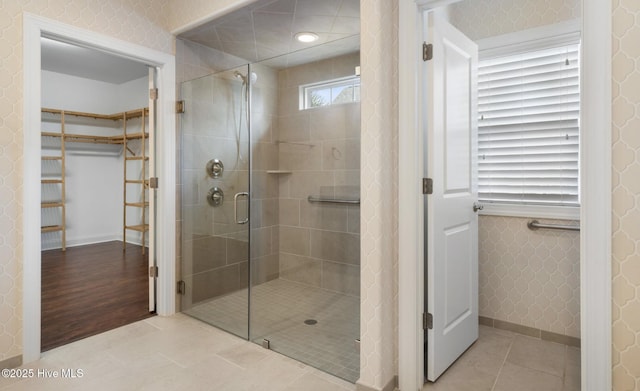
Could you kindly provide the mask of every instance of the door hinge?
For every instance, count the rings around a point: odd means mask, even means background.
[[[185,101],[183,100],[181,100],[176,102],[176,112],[177,114],[181,114],[185,112]]]
[[[185,281],[181,280],[177,282],[177,293],[181,295],[185,295],[186,293],[186,285]]]
[[[428,194],[432,194],[433,192],[433,182],[432,178],[423,178],[422,189],[422,193],[426,195]]]
[[[423,315],[423,329],[425,330],[434,328],[433,327],[433,317],[431,313],[424,312]]]
[[[159,185],[158,183],[159,181],[157,177],[150,177],[149,180],[149,188],[152,189],[157,189]]]
[[[149,90],[149,98],[152,100],[156,100],[158,97],[158,90],[157,88],[153,88]]]
[[[156,266],[150,266],[149,269],[149,277],[152,278],[158,277],[158,267]]]
[[[423,55],[422,53],[423,61],[426,61],[424,62],[431,60],[433,57],[433,46],[432,44],[428,44],[425,42],[423,42]]]

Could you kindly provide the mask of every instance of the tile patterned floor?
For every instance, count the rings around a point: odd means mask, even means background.
[[[480,325],[480,339],[434,383],[428,383],[423,387],[423,391],[566,391],[580,391],[580,349],[517,334]]]
[[[243,340],[183,314],[179,314],[169,317],[153,317],[45,352],[40,360],[21,367],[26,370],[34,369],[34,379],[9,379],[0,377],[0,391],[28,390],[33,391],[60,390],[70,391],[89,390],[93,391],[112,390],[201,390],[234,391],[256,390],[269,391],[355,391],[354,385],[282,355],[262,348],[251,342]],[[426,384],[422,391],[580,391],[580,353],[579,349],[527,337],[505,331],[480,326],[480,338],[437,382]],[[73,370],[77,376],[82,369],[82,378],[51,378],[37,373],[61,374],[63,370]]]
[[[336,293],[281,279],[277,279],[252,288],[251,331],[251,340],[259,344],[266,338],[270,341],[271,349],[351,382],[355,382],[359,376],[359,354],[354,341],[359,337],[359,298]],[[184,312],[206,322],[241,336],[247,336],[247,290],[241,290],[229,295],[198,304]],[[309,319],[317,320],[316,324],[308,325],[303,322]]]
[[[9,379],[0,377],[0,390],[6,391],[23,390],[35,391],[54,390],[76,391],[83,390],[99,391],[104,390],[209,390],[232,391],[256,390],[275,391],[355,391],[354,385],[279,354],[262,348],[253,343],[233,336],[185,315],[179,314],[169,317],[153,317],[46,352],[40,360],[20,368],[34,370],[34,379]],[[38,377],[38,371],[61,374],[63,369],[82,370],[82,377],[66,378]]]

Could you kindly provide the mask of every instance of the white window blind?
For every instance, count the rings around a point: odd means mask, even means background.
[[[579,205],[579,43],[547,48],[482,60],[479,64],[478,129],[479,157],[478,161],[479,179],[479,199],[488,202],[574,206]]]

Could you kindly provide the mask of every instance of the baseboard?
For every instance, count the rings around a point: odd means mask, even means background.
[[[71,239],[67,239],[66,243],[66,247],[74,247],[118,240],[122,240],[122,235],[112,234],[110,235],[103,235],[84,237]],[[42,251],[47,250],[60,249],[61,245],[60,240],[42,240]]]
[[[16,368],[22,365],[23,361],[22,355],[20,355],[0,361],[0,369],[9,369]]]
[[[356,384],[356,391],[393,391],[397,389],[398,381],[398,379],[397,375],[390,379],[389,381],[383,388],[379,390],[362,384],[358,382]]]
[[[116,234],[114,235],[105,235],[79,238],[67,240],[66,246],[67,248],[87,245],[102,243],[112,241],[122,241],[122,234]],[[42,240],[42,251],[60,249],[61,245],[59,240],[52,240],[48,241]],[[141,238],[134,235],[126,235],[126,242],[137,245],[141,245],[142,243]]]
[[[531,327],[509,322],[504,321],[487,317],[479,316],[479,323],[486,326],[509,331],[543,340],[564,344],[569,346],[578,347],[582,346],[580,338],[565,335],[551,332]]]

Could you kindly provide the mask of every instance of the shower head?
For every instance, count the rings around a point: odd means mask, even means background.
[[[241,79],[244,85],[245,82],[246,83],[247,80],[245,76],[238,71],[236,71],[235,70],[234,75],[237,79]]]
[[[243,84],[245,84],[247,83],[247,79],[245,75],[244,75],[238,71],[236,71],[235,70],[234,75],[237,79],[241,79]],[[251,72],[251,82],[254,83],[257,81],[257,75],[255,72]]]

